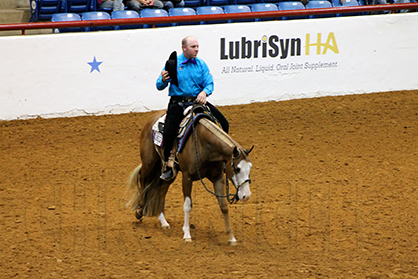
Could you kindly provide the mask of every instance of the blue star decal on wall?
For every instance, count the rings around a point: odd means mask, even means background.
[[[97,70],[100,74],[100,71],[99,66],[104,62],[99,62],[97,61],[95,55],[93,61],[94,62],[86,62],[91,66],[91,70],[90,73],[91,73],[95,70]]]

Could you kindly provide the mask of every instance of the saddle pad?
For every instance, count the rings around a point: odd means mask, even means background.
[[[153,140],[154,144],[160,147],[164,146],[163,145],[163,129],[165,121],[166,115],[165,113],[164,115],[159,118],[154,124],[152,128],[152,132]]]
[[[160,147],[162,147],[164,142],[163,139],[163,133],[166,116],[166,114],[165,114],[159,118],[154,124],[152,127],[152,131],[153,139],[154,144]],[[184,135],[186,128],[190,123],[190,113],[183,118],[183,119],[180,125],[177,137],[180,138]]]

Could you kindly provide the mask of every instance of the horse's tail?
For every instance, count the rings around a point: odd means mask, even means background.
[[[158,216],[163,210],[165,195],[168,189],[168,185],[161,183],[163,182],[159,177],[161,173],[161,168],[160,164],[156,163],[150,173],[146,177],[141,177],[142,173],[142,164],[137,167],[132,173],[130,177],[129,184],[130,188],[134,190],[134,195],[131,199],[126,206],[137,212],[137,218],[144,216]]]
[[[134,211],[138,209],[139,209],[139,204],[141,193],[140,172],[141,172],[142,164],[141,164],[133,170],[131,174],[129,179],[128,186],[130,189],[134,190],[134,194],[132,198],[126,203],[126,207],[130,207],[129,208]]]

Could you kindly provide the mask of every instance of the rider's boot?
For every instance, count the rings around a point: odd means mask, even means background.
[[[172,152],[167,162],[164,163],[161,176],[160,175],[160,179],[167,181],[174,179],[176,176],[175,159],[175,154],[176,153]]]

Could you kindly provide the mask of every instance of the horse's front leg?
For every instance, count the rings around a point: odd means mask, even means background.
[[[237,242],[234,236],[230,221],[228,203],[226,198],[224,197],[218,197],[218,200],[220,208],[223,214],[226,230],[227,235],[228,233],[228,241],[229,245],[234,246],[238,243]],[[214,184],[214,189],[216,194],[220,196],[225,196],[226,194],[224,183],[222,177],[221,178],[215,181]]]
[[[189,175],[184,173],[183,174],[183,178],[182,183],[183,189],[184,203],[183,207],[184,213],[184,222],[183,229],[184,235],[183,239],[187,242],[191,242],[192,240],[190,232],[190,225],[189,221],[190,217],[190,214],[192,207],[191,193],[192,189],[192,181]]]

